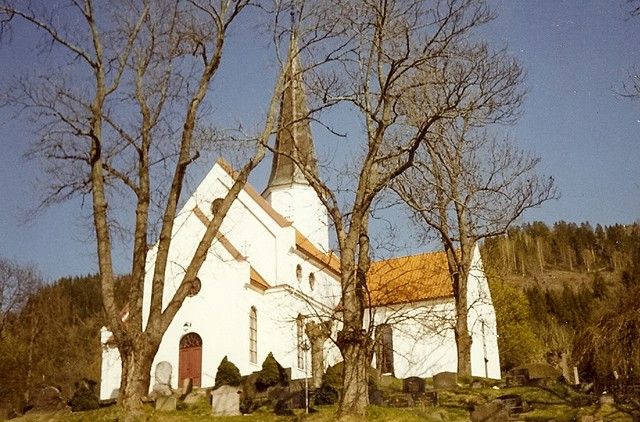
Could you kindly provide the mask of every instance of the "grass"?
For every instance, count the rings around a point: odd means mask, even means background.
[[[605,421],[632,421],[631,416],[615,406],[600,406],[596,404],[579,407],[575,404],[585,397],[562,384],[550,387],[523,387],[496,389],[490,388],[460,388],[450,391],[439,391],[439,406],[433,407],[393,408],[369,406],[366,420],[383,422],[400,421],[468,421],[471,409],[476,405],[486,403],[504,394],[518,394],[528,403],[533,406],[533,410],[521,415],[522,420],[529,422],[539,422],[553,420],[557,422],[568,422],[584,415],[593,415],[596,420],[601,419]],[[260,409],[251,415],[230,417],[214,417],[211,413],[211,407],[205,398],[192,405],[181,404],[180,410],[168,412],[157,411],[150,405],[146,407],[142,420],[153,421],[200,421],[243,422],[256,421],[273,422],[286,421],[331,422],[335,420],[336,406],[316,406],[317,412],[306,415],[300,410],[295,410],[295,416],[287,417],[274,415],[270,409]],[[58,413],[25,415],[15,421],[30,422],[59,421],[67,422],[92,421],[122,421],[125,417],[115,405],[93,411],[72,413]],[[388,394],[398,393],[402,388],[401,381],[389,379],[380,384]]]

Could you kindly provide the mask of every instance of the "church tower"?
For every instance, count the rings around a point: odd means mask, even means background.
[[[309,112],[302,79],[302,68],[300,62],[295,30],[291,37],[288,55],[284,70],[284,88],[280,101],[279,121],[275,144],[275,149],[269,181],[263,195],[276,210],[292,222],[294,227],[323,251],[328,251],[328,223],[326,210],[315,191],[308,182],[299,167],[305,168],[317,175],[317,166],[308,116]]]

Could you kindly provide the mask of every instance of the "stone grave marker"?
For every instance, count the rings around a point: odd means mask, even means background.
[[[161,411],[175,411],[177,403],[177,398],[173,396],[161,396],[156,399],[155,404],[155,409]]]
[[[166,361],[160,361],[156,366],[154,378],[154,385],[152,391],[150,395],[152,397],[169,396],[173,393],[170,385],[172,372],[172,367],[170,363]]]
[[[508,387],[514,387],[525,386],[529,384],[529,370],[525,368],[518,368],[510,371],[505,379],[506,385]]]
[[[416,394],[425,392],[425,382],[422,378],[416,377],[410,377],[403,380],[403,392],[406,393]]]
[[[240,415],[240,388],[224,385],[210,393],[212,396],[212,411],[215,416],[231,416]]]
[[[412,396],[410,394],[402,393],[398,393],[391,396],[387,402],[387,405],[390,407],[402,408],[407,407],[412,407],[414,404]]]
[[[523,400],[521,396],[516,394],[509,394],[505,395],[501,395],[496,399],[502,402],[507,409],[510,414],[515,413],[522,413],[527,411],[528,407],[527,403]]]
[[[185,396],[189,394],[193,389],[193,380],[190,378],[186,378],[183,380],[182,391],[182,395]]]
[[[413,393],[414,404],[416,405],[428,407],[433,406],[437,406],[438,402],[438,394],[435,390],[422,393]]]
[[[381,390],[375,390],[370,392],[369,397],[369,402],[371,405],[375,405],[380,406],[384,404],[384,400],[383,393]]]
[[[444,389],[453,388],[457,388],[457,373],[453,372],[441,372],[433,376],[433,382],[434,388],[446,388]]]
[[[62,410],[67,410],[69,409],[58,388],[51,386],[47,386],[38,391],[31,403],[33,407],[29,412],[46,412]]]
[[[509,422],[509,413],[507,409],[502,402],[498,401],[492,401],[492,402],[477,406],[471,414],[469,419],[473,422]]]

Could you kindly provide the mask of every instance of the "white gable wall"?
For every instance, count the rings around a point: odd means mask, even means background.
[[[272,206],[277,211],[290,221],[294,221],[297,229],[317,247],[324,252],[329,252],[328,227],[328,219],[326,209],[318,197],[315,191],[310,186],[302,184],[294,184],[290,186],[273,188],[268,194],[267,199]]]
[[[499,354],[497,339],[497,328],[496,317],[487,280],[478,246],[474,246],[468,281],[468,324],[472,337],[472,350],[471,355],[472,375],[497,379],[501,377]]]
[[[396,377],[405,378],[410,376],[427,377],[443,371],[457,372],[457,349],[453,327],[455,320],[455,304],[453,298],[447,299],[375,308],[374,320],[376,325],[388,323],[392,326],[394,354],[394,368]],[[471,359],[472,375],[497,379],[501,378],[495,311],[491,301],[491,297],[479,250],[477,246],[473,250],[472,262],[468,280],[468,325],[472,338]],[[485,368],[485,357],[488,363]]]

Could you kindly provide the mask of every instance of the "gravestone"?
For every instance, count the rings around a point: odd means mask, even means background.
[[[614,398],[612,395],[608,394],[602,394],[599,399],[599,402],[601,405],[612,404],[610,405],[614,404]]]
[[[413,397],[409,394],[402,393],[398,393],[391,396],[387,402],[388,407],[404,408],[407,407],[412,407],[414,404]]]
[[[46,412],[62,410],[67,410],[69,409],[58,388],[51,386],[47,386],[38,391],[31,402],[32,408],[29,412]]]
[[[457,373],[453,372],[441,372],[433,376],[433,382],[434,388],[445,388],[445,389],[457,387]]]
[[[150,397],[155,398],[162,396],[169,396],[173,393],[170,385],[172,372],[172,367],[170,363],[166,361],[160,361],[156,366],[154,378],[154,385]]]
[[[514,387],[525,386],[529,384],[529,370],[526,368],[517,368],[510,370],[506,377],[505,382],[507,387]]]
[[[516,394],[509,394],[507,395],[502,395],[497,398],[508,410],[509,414],[526,412],[528,409],[527,403],[523,401],[522,397]]]
[[[406,393],[416,394],[417,393],[424,393],[425,389],[425,382],[422,378],[416,377],[410,377],[403,380],[403,392]]]
[[[161,396],[156,399],[155,404],[155,409],[161,411],[175,411],[177,403],[177,398],[173,396]]]
[[[429,407],[433,406],[437,406],[438,402],[438,394],[435,390],[422,393],[415,393],[412,395],[414,400],[414,404],[417,406]]]
[[[509,422],[509,413],[507,408],[499,401],[495,401],[477,406],[476,407],[470,416],[472,422]]]
[[[371,405],[375,405],[380,406],[384,404],[384,400],[383,393],[381,390],[374,390],[369,393],[369,402]]]
[[[239,406],[240,408],[240,391],[238,387],[224,385],[210,393],[212,396],[212,411],[215,416],[231,416],[240,415]]]
[[[183,380],[182,391],[182,395],[185,396],[189,394],[193,389],[193,381],[191,378],[187,378]]]

